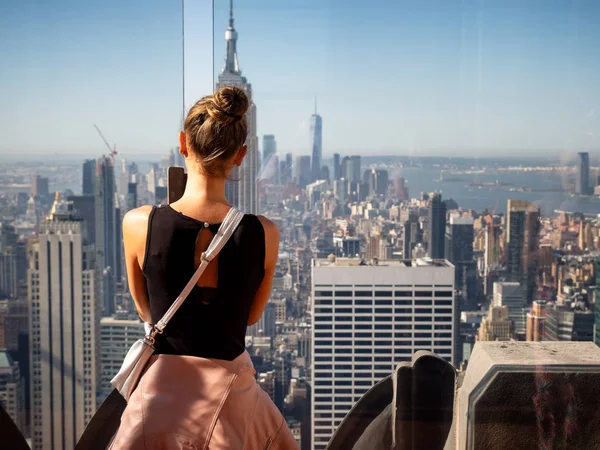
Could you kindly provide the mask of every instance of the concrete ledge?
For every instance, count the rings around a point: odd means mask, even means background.
[[[600,348],[590,342],[478,342],[474,348],[462,385],[459,390],[453,426],[455,445],[445,447],[460,450],[506,450],[542,448],[562,449],[573,448],[600,448]]]

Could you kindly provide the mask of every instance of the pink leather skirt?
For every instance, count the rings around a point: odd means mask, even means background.
[[[255,380],[255,372],[249,354],[245,351],[233,361],[200,358],[188,356],[160,355],[152,357],[122,416],[120,427],[110,447],[111,450],[184,450],[223,449],[278,450],[299,449],[297,444],[280,412]]]

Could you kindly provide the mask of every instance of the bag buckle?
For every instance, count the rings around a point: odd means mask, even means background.
[[[155,327],[153,327],[153,331],[147,336],[152,343],[153,345],[155,342],[155,338],[157,334],[163,334],[163,330],[162,332],[159,328]]]

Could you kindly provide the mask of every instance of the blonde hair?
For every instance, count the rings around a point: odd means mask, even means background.
[[[196,159],[205,173],[211,176],[225,176],[227,168],[224,163],[231,159],[244,144],[247,136],[247,120],[245,114],[249,106],[248,98],[242,89],[232,86],[225,86],[212,95],[206,96],[199,100],[189,111],[184,124],[184,130],[189,153]]]

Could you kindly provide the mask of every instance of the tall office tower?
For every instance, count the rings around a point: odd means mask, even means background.
[[[14,360],[5,348],[0,348],[0,403],[4,409],[8,414],[20,431],[24,434],[26,430],[26,415],[24,383],[20,372],[19,363]]]
[[[19,256],[17,248],[18,236],[14,227],[4,222],[0,222],[0,299],[13,299],[18,297],[19,291],[19,278],[23,276],[23,273],[19,273],[19,269],[24,269],[19,267]]]
[[[144,336],[144,325],[134,314],[131,317],[117,316],[102,318],[100,322],[100,358],[101,368],[100,391],[105,394],[109,394],[113,387],[110,383],[111,380],[119,370],[129,349],[136,341]]]
[[[263,135],[263,163],[265,166],[272,156],[276,154],[277,150],[276,145],[275,135]]]
[[[348,181],[344,178],[341,178],[334,180],[333,187],[334,194],[338,199],[342,203],[346,202],[348,195]]]
[[[310,156],[296,156],[295,173],[295,178],[298,185],[303,188],[307,186],[310,182],[311,176],[311,163]]]
[[[58,193],[49,215],[41,225],[38,240],[32,244],[28,277],[29,291],[29,344],[30,350],[32,431],[33,449],[70,449],[74,448],[87,423],[96,411],[96,394],[98,383],[98,356],[100,307],[97,297],[99,293],[93,246],[88,245],[84,238],[83,222],[74,215],[72,203],[61,201]]]
[[[361,180],[361,157],[357,155],[351,157],[346,156],[341,160],[340,167],[341,177],[345,178],[351,183],[359,183]]]
[[[590,195],[590,189],[589,176],[590,172],[589,161],[589,154],[586,152],[579,152],[577,155],[576,170],[575,189],[575,193],[582,195]]]
[[[592,224],[586,221],[580,223],[580,230],[578,238],[578,245],[581,250],[593,250],[594,246],[594,236],[592,230]]]
[[[530,341],[537,342],[545,340],[545,332],[546,310],[546,302],[542,300],[533,301],[533,308],[527,313],[526,320],[526,341]]]
[[[523,300],[522,292],[520,284],[516,282],[494,282],[493,287],[493,306],[508,306],[508,318],[513,321],[515,334],[520,338],[524,338],[526,333],[526,314],[525,303]]]
[[[388,190],[388,183],[389,179],[387,170],[381,169],[372,169],[364,172],[363,177],[363,182],[367,184],[372,194],[381,195],[386,195]]]
[[[445,243],[444,243],[446,224],[446,206],[440,193],[432,193],[430,197],[430,204],[428,210],[428,220],[429,242],[428,253],[430,257],[436,259],[444,257]]]
[[[513,338],[514,330],[513,322],[509,317],[509,308],[506,306],[495,306],[491,305],[489,309],[487,317],[483,317],[478,334],[478,341],[508,341]]]
[[[333,169],[334,175],[333,180],[337,180],[341,177],[340,154],[338,153],[334,153],[333,158]]]
[[[345,156],[342,160],[340,164],[341,177],[343,177],[349,180],[349,182],[359,183],[361,180],[361,157],[356,155],[354,156]]]
[[[293,164],[292,159],[292,154],[287,153],[284,161],[280,161],[280,184],[285,185],[293,180],[292,173],[292,168]]]
[[[116,175],[117,183],[117,192],[120,197],[126,197],[127,193],[128,184],[131,180],[131,176],[128,169],[127,162],[125,159],[120,159],[120,169]]]
[[[95,186],[96,190],[95,209],[95,238],[96,262],[102,278],[101,285],[101,303],[104,316],[111,316],[115,310],[115,286],[120,277],[116,270],[121,263],[117,264],[117,247],[120,248],[120,244],[117,240],[117,221],[115,199],[115,191],[114,168],[110,157],[102,156],[97,160]]]
[[[587,306],[578,305],[574,302],[567,304],[556,304],[546,309],[546,316],[544,340],[553,341],[594,341],[594,313]]]
[[[251,84],[242,76],[239,66],[236,45],[238,36],[234,27],[233,6],[233,0],[230,0],[230,9],[229,26],[225,33],[226,44],[227,48],[224,68],[220,72],[216,86],[217,90],[225,86],[236,86],[245,92],[249,101],[249,108],[246,114],[248,129],[248,135],[245,143],[249,149],[240,169],[236,167],[232,173],[232,178],[240,181],[227,181],[226,194],[231,204],[237,207],[246,213],[257,214],[259,209],[258,200],[257,182],[259,166],[258,141],[256,119],[256,106],[253,101]]]
[[[341,259],[332,255],[325,259],[313,259],[312,284],[313,350],[311,360],[314,388],[311,395],[312,450],[325,449],[328,441],[336,428],[351,408],[370,387],[391,373],[400,361],[409,361],[417,350],[429,350],[454,363],[455,357],[453,343],[459,331],[455,328],[454,267],[445,260],[389,261],[375,265],[362,265],[359,258]]]
[[[263,158],[260,178],[265,180],[271,184],[279,184],[280,180],[280,167],[279,158],[277,154],[275,136],[273,135],[263,135]]]
[[[85,160],[83,164],[82,190],[82,195],[95,195],[96,191],[95,189],[96,167],[96,161],[92,159],[93,160]]]
[[[405,185],[405,179],[402,177],[396,177],[395,180],[395,193],[396,197],[400,200],[408,200],[409,198],[409,194],[408,189]]]
[[[403,259],[412,259],[412,251],[417,244],[422,242],[423,238],[423,234],[418,218],[418,214],[409,213],[409,217],[403,224],[403,234],[402,241]]]
[[[49,194],[49,180],[47,177],[43,177],[39,175],[35,175],[32,180],[32,195],[40,197],[47,197]]]
[[[137,186],[137,182],[130,182],[129,184],[128,182],[127,195],[127,211],[137,208],[138,204]]]
[[[90,244],[95,244],[96,210],[95,202],[96,198],[94,195],[74,195],[66,197],[68,202],[72,202],[75,213],[83,219],[87,234],[87,242]]]
[[[500,239],[501,233],[500,225],[490,222],[485,227],[484,257],[485,263],[485,270],[486,276],[490,271],[490,269],[498,265],[500,261],[501,253]]]
[[[445,243],[445,256],[455,267],[455,287],[459,294],[461,310],[474,310],[477,306],[476,283],[476,263],[473,258],[474,222],[472,217],[451,217],[449,223],[446,228]]]
[[[524,302],[529,304],[534,300],[539,264],[539,250],[540,210],[539,206],[522,200],[508,199],[508,205],[506,242],[507,280],[520,283]]]
[[[351,177],[351,181],[354,182],[359,183],[361,180],[361,156],[357,155],[355,155],[350,157],[351,164],[349,174]]]
[[[315,97],[315,111],[310,120],[310,141],[312,157],[311,164],[311,181],[314,182],[321,179],[322,153],[322,117],[317,112],[317,103]]]

